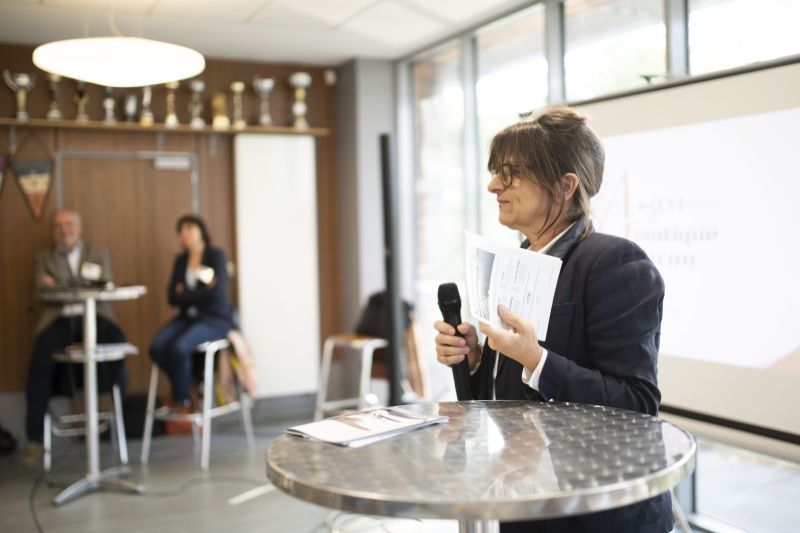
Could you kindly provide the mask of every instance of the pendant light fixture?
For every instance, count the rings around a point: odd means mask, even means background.
[[[205,70],[205,59],[200,53],[189,48],[164,42],[134,37],[115,36],[73,39],[52,42],[37,47],[33,53],[33,63],[44,71],[106,87],[136,87],[159,84],[193,77]]]

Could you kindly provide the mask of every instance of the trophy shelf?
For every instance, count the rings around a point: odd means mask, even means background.
[[[155,124],[151,126],[143,126],[136,123],[121,121],[112,124],[108,124],[102,121],[78,121],[66,119],[58,120],[37,119],[19,120],[12,118],[0,118],[0,126],[11,126],[31,128],[60,128],[65,129],[139,131],[139,132],[150,131],[176,133],[214,133],[228,135],[240,133],[250,133],[296,135],[308,135],[316,137],[328,137],[331,131],[327,128],[310,127],[301,129],[288,126],[269,126],[249,125],[244,128],[238,129],[231,128],[224,130],[213,129],[210,125],[202,128],[192,128],[187,124],[183,124],[173,127],[168,127],[163,124]]]

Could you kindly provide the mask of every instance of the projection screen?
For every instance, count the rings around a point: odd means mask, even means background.
[[[576,106],[587,115],[606,145],[606,168],[601,192],[593,202],[593,216],[598,230],[624,236],[640,244],[657,265],[666,282],[659,376],[664,405],[780,432],[785,440],[800,439],[800,205],[800,62],[800,58],[776,66]]]

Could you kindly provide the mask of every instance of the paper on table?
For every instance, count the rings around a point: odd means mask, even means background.
[[[358,447],[431,425],[447,422],[448,416],[427,416],[395,407],[369,411],[339,416],[324,420],[292,427],[287,429],[286,433],[297,436],[349,447]]]
[[[533,325],[540,340],[545,341],[553,299],[562,261],[556,257],[494,242],[465,230],[465,265],[467,296],[470,315],[477,320],[496,326],[505,327],[498,314],[498,305],[502,304]]]

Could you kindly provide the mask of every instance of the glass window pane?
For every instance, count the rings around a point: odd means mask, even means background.
[[[438,287],[443,282],[461,282],[463,278],[463,233],[466,223],[465,197],[466,191],[463,144],[464,134],[464,93],[461,81],[462,57],[457,43],[436,50],[432,53],[412,63],[415,133],[415,231],[416,273],[414,285],[414,298],[423,360],[432,362],[429,367],[433,397],[439,399],[453,388],[450,370],[436,362],[433,322],[442,318],[436,303]]]
[[[664,76],[666,72],[666,34],[665,30],[663,0],[567,0],[565,4],[565,78],[567,99],[574,101],[646,85],[646,76]]]
[[[458,48],[454,46],[442,50],[428,58],[413,63],[413,78],[415,102],[416,187],[417,231],[417,279],[460,279],[463,275],[463,263],[458,252],[451,247],[464,239],[462,233],[465,226],[465,175],[463,167],[464,96],[461,81],[461,56]]]
[[[497,205],[494,197],[485,190],[489,178],[487,170],[489,144],[495,133],[519,120],[521,114],[546,105],[548,93],[548,75],[545,54],[544,6],[540,4],[498,21],[479,31],[476,37],[477,61],[477,84],[476,88],[479,146],[480,206],[480,232],[490,238],[512,242],[519,242],[519,234],[500,225],[497,221]]]
[[[690,71],[695,75],[800,53],[800,32],[797,27],[800,20],[800,0],[689,0],[689,37]]]

